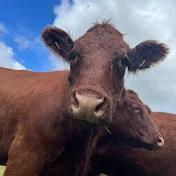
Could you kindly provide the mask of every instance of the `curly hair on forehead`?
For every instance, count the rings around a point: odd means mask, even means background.
[[[127,93],[125,94],[127,94],[126,99],[126,103],[129,104],[130,104],[131,101],[135,101],[135,102],[143,104],[147,110],[149,114],[149,116],[152,112],[151,108],[147,105],[142,102],[144,101],[141,100],[136,92],[130,89],[126,90]]]
[[[123,34],[119,31],[116,29],[115,24],[114,26],[111,22],[111,19],[106,19],[108,20],[103,20],[103,22],[101,23],[97,22],[92,24],[94,25],[88,29],[87,32],[92,32],[92,31],[96,32],[99,36],[104,35],[105,32],[108,33],[118,32],[118,36],[119,34],[122,38],[123,40],[123,35],[126,35],[124,34]]]
[[[127,92],[128,96],[130,100],[136,100],[142,103],[143,103],[140,99],[137,93],[134,91],[130,89],[128,89]]]
[[[139,103],[143,104],[143,103],[140,99],[137,93],[130,89],[126,89],[124,88],[120,90],[118,100],[118,105],[121,109],[122,108],[125,106],[126,103],[127,107],[130,103],[131,105],[131,101],[141,102]]]

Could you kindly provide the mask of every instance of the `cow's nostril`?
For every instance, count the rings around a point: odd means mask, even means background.
[[[100,111],[102,107],[105,102],[105,98],[100,98],[102,99],[98,99],[98,103],[95,109],[95,113],[96,112]]]
[[[161,138],[159,137],[158,136],[157,142],[160,143],[162,142]]]
[[[100,98],[102,99],[99,99],[98,98],[97,103],[94,110],[95,111],[94,114],[95,116],[100,117],[103,115],[104,111],[104,109],[102,108],[105,102],[105,98]]]
[[[77,93],[75,93],[72,98],[73,99],[72,104],[75,108],[79,108],[79,102],[77,97]]]
[[[164,139],[163,138],[159,136],[158,138],[157,136],[157,145],[159,148],[164,146]]]

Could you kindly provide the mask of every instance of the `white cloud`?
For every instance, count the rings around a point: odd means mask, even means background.
[[[129,0],[113,0],[109,1],[103,0],[75,0],[73,5],[69,4],[68,0],[64,0],[61,5],[54,8],[54,12],[56,16],[53,25],[61,28],[69,32],[74,39],[85,33],[90,26],[97,20],[100,22],[104,19],[111,18],[116,27],[123,33],[127,33],[125,40],[133,47],[143,41],[150,39],[158,40],[169,45],[171,52],[165,61],[158,66],[155,67],[138,75],[126,75],[126,87],[137,91],[142,100],[147,104],[155,111],[164,111],[174,113],[176,113],[176,68],[176,47],[176,21],[175,19],[176,13],[175,9],[176,1],[172,0],[164,1],[166,0],[156,0],[154,1],[150,0],[146,1],[136,0],[133,1]]]
[[[65,62],[61,59],[56,58],[54,55],[52,55],[48,57],[48,59],[50,62],[50,63],[49,67],[53,69],[51,70],[59,70],[70,69],[70,68],[69,64]]]
[[[14,40],[18,45],[18,49],[21,50],[30,49],[34,50],[34,49],[42,46],[42,41],[41,43],[40,37],[35,38],[31,40],[26,38],[27,37],[23,36],[17,35],[14,39]]]
[[[44,52],[46,55],[46,57],[45,61],[43,61],[43,68],[45,68],[41,71],[47,71],[44,69],[51,70],[62,70],[67,68],[68,70],[69,66],[69,65],[62,60],[53,56],[54,55],[50,52],[47,52],[48,53],[46,54],[46,49],[45,47],[43,48],[44,45],[40,37],[35,38],[32,40],[30,40],[23,36],[18,35],[18,36],[15,37],[14,40],[18,45],[18,48],[20,51],[25,50],[30,50],[38,56],[35,57],[41,57],[40,53],[43,55]],[[47,57],[47,54],[48,54],[49,56]]]
[[[13,48],[10,47],[5,44],[4,42],[0,41],[0,65],[1,67],[10,68],[18,70],[25,70],[26,68],[24,66],[14,59],[14,55],[15,55],[13,51]],[[8,33],[8,31],[4,24],[0,23],[0,34],[2,33],[3,35]]]
[[[25,36],[17,36],[19,37],[15,37],[14,40],[18,45],[19,50],[23,50],[31,47],[33,42],[32,42],[24,37]]]
[[[12,48],[8,46],[2,42],[0,40],[0,65],[1,67],[10,68],[18,70],[25,70],[26,68],[24,66],[14,59],[14,55],[15,55]]]
[[[8,32],[4,24],[0,23],[0,33],[7,33]]]

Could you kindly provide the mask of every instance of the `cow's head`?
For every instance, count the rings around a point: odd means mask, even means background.
[[[151,110],[148,106],[143,104],[143,103],[135,92],[131,90],[126,91],[124,90],[125,94],[125,98],[123,102],[124,103],[123,107],[117,107],[116,112],[113,116],[113,123],[110,124],[107,128],[108,131],[114,135],[118,135],[123,138],[128,139],[127,141],[135,146],[136,145],[137,147],[141,145],[142,146],[151,149],[159,148],[163,147],[164,143],[164,140],[150,117],[151,111]]]
[[[168,49],[165,44],[150,40],[141,43],[131,50],[127,44],[123,39],[123,35],[110,24],[107,22],[100,24],[96,24],[92,27],[81,37],[74,41],[72,39],[66,32],[56,27],[46,27],[42,33],[42,38],[47,47],[51,49],[55,55],[62,57],[64,61],[70,63],[70,73],[68,79],[70,83],[71,91],[71,102],[70,106],[72,109],[73,117],[77,119],[86,120],[93,123],[98,123],[101,119],[112,120],[112,116],[118,102],[119,95],[123,87],[125,71],[128,67],[128,71],[133,73],[139,70],[146,69],[153,65],[158,63],[164,59],[168,53]]]

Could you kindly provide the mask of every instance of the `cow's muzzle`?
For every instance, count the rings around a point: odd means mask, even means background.
[[[103,115],[105,111],[106,98],[105,97],[97,98],[96,96],[88,95],[82,95],[77,92],[76,92],[74,96],[74,103],[72,103],[71,108],[72,108],[73,118],[81,120],[83,120],[87,121],[91,123],[95,123],[98,124]]]

